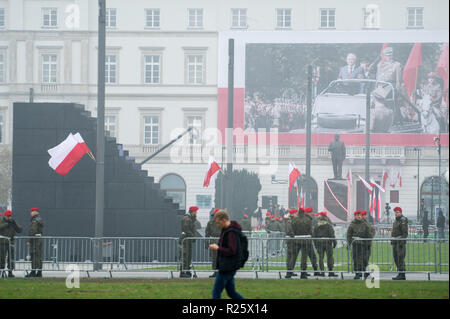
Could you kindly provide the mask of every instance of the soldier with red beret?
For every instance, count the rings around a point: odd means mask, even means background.
[[[367,240],[369,241],[366,241],[366,249],[364,253],[364,269],[367,269],[367,265],[368,266],[371,253],[371,249],[372,241]],[[370,229],[371,233],[371,237],[372,239],[375,235],[375,228],[368,220],[368,214],[365,210],[360,212],[363,218],[363,221],[366,222]],[[367,278],[370,274],[371,273],[365,272],[364,275],[364,279],[368,279]]]
[[[314,242],[311,241],[311,243],[310,247],[308,251],[308,256],[313,266],[314,272],[314,276],[319,276],[320,274],[317,270],[317,264],[316,247],[314,246]],[[305,210],[306,215],[311,218],[312,224],[311,233],[312,233],[318,221],[312,207],[306,207]],[[309,274],[306,275],[309,276]]]
[[[218,238],[216,239],[207,240],[205,243],[206,248],[208,249],[209,245],[212,244],[217,244],[219,243],[219,239],[221,232],[222,231],[220,227],[218,227],[214,219],[214,214],[221,210],[219,208],[215,208],[212,214],[212,218],[207,224],[205,231],[205,237],[209,237]],[[217,276],[216,270],[218,269],[217,260],[217,251],[215,250],[209,250],[211,258],[212,264],[212,268],[215,272],[210,276],[208,277],[213,278]]]
[[[354,239],[355,237],[362,238],[371,238],[371,231],[367,223],[363,221],[362,215],[360,210],[356,210],[354,213],[355,218],[350,224],[347,230],[347,242],[351,250],[354,267],[355,275],[354,279],[362,279],[362,274],[365,270],[364,268],[364,264],[366,248],[366,243],[363,241]]]
[[[240,223],[241,227],[242,227],[242,231],[245,231],[250,232],[252,230],[251,227],[251,222],[247,214],[245,214],[244,213],[243,218]]]
[[[408,238],[408,220],[402,213],[402,208],[398,206],[394,208],[395,220],[392,227],[392,231],[391,235],[396,240],[392,240],[391,243],[393,249],[393,253],[394,261],[396,265],[398,273],[399,274],[395,277],[391,279],[396,280],[406,280],[405,273],[406,241],[401,239]]]
[[[190,267],[192,258],[192,245],[194,241],[186,238],[196,237],[197,233],[196,228],[196,219],[198,208],[197,206],[190,206],[188,213],[185,214],[182,219],[181,230],[182,232],[179,239],[179,243],[183,245],[183,252],[181,270],[180,274],[180,278],[190,278],[192,275],[190,271]]]
[[[42,240],[44,224],[40,216],[40,212],[39,208],[35,207],[30,209],[31,219],[31,224],[29,232],[29,236],[32,237],[27,245],[29,245],[30,249],[30,254],[32,266],[32,271],[24,277],[42,277],[43,246],[43,240]]]
[[[5,276],[7,274],[2,272],[5,267],[5,258],[7,255],[8,267],[8,277],[15,277],[12,272],[15,266],[14,263],[14,258],[15,248],[14,241],[15,243],[14,236],[18,233],[22,233],[22,228],[12,217],[13,213],[9,210],[5,210],[3,218],[0,219],[0,236],[3,236],[9,238],[9,241],[5,239],[0,239],[0,272],[1,276]]]
[[[327,258],[327,265],[329,272],[329,277],[335,277],[337,276],[333,271],[334,264],[333,251],[337,244],[336,240],[321,239],[315,241],[315,246],[318,252],[319,256],[319,266],[321,271],[319,276],[325,276],[323,259],[326,252]],[[313,238],[335,238],[335,233],[332,225],[328,222],[327,213],[325,212],[320,212],[318,221],[313,231]]]
[[[294,226],[294,220],[297,214],[297,209],[289,209],[289,217],[285,223],[286,242],[287,248],[286,264],[287,270],[285,277],[287,280],[293,276],[297,276],[293,271],[297,258],[298,254],[300,250],[300,246],[294,238],[295,237]]]

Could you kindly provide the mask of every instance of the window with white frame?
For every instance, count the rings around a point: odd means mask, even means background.
[[[117,9],[115,8],[107,8],[105,14],[105,24],[106,28],[115,28],[116,26],[116,17]]]
[[[45,27],[56,27],[57,25],[57,8],[42,8],[42,26]]]
[[[409,28],[423,28],[423,8],[409,8],[407,9],[408,13],[408,17],[407,22]]]
[[[277,28],[291,28],[291,9],[276,9],[277,15]]]
[[[159,84],[160,82],[161,66],[161,56],[159,55],[144,55],[144,83],[149,84]]]
[[[320,27],[323,28],[335,28],[335,9],[333,8],[329,9],[320,9]]]
[[[237,8],[233,8],[232,11],[232,28],[247,28],[247,9]]]
[[[203,26],[203,9],[199,9],[196,8],[192,9],[188,9],[188,27],[191,28],[202,28]]]
[[[6,82],[5,81],[5,73],[6,75],[5,68],[5,55],[4,53],[0,51],[0,83]]]
[[[202,125],[203,117],[199,115],[190,115],[188,116],[187,117],[187,128],[191,127],[193,128],[189,133],[189,144],[194,145],[198,145],[202,144]]]
[[[115,115],[105,115],[105,131],[107,131],[109,132],[109,136],[113,137],[117,137],[117,123],[116,121],[117,119]]]
[[[106,55],[105,58],[105,83],[108,84],[112,84],[116,83],[117,67],[117,57],[114,53],[110,55]]]
[[[5,124],[4,123],[4,117],[2,113],[0,113],[0,144],[3,144],[4,142],[3,133],[3,129]]]
[[[159,28],[160,26],[160,9],[146,9],[146,27],[149,28]]]
[[[4,8],[0,8],[0,28],[6,27],[5,26],[5,10]]]
[[[204,80],[204,57],[203,55],[199,55],[195,54],[197,55],[187,55],[187,70],[188,84],[203,84]]]
[[[55,54],[42,54],[42,83],[56,83],[57,81],[57,55]]]
[[[158,115],[145,115],[143,119],[144,123],[144,144],[149,145],[158,145],[159,143],[160,125],[160,119]]]

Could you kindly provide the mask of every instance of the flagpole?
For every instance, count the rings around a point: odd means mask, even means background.
[[[97,145],[96,178],[96,196],[95,219],[95,236],[96,240],[94,240],[94,270],[98,270],[102,268],[101,262],[102,260],[102,247],[100,242],[100,238],[103,237],[104,209],[104,176],[105,140],[104,131],[105,87],[105,22],[106,0],[98,0],[99,11],[98,20],[98,76],[97,98],[98,102],[97,109]]]
[[[366,130],[365,134],[366,138],[365,153],[365,180],[369,182],[370,176],[370,123],[370,90],[368,85],[366,88],[366,111],[365,130]],[[368,194],[365,194],[365,207],[368,208],[369,206],[369,198]]]

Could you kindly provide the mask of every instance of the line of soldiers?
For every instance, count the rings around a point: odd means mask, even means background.
[[[285,224],[281,216],[275,217],[271,212],[267,212],[266,214],[265,223],[265,230],[268,232],[284,232],[285,230]]]
[[[333,257],[333,249],[336,245],[334,230],[327,216],[326,212],[321,212],[318,219],[314,218],[311,207],[306,208],[292,209],[289,212],[290,216],[286,221],[285,227],[287,250],[287,261],[286,259],[287,272],[285,278],[290,278],[297,275],[293,271],[299,253],[301,252],[301,279],[307,279],[308,275],[306,271],[307,265],[307,258],[309,258],[314,270],[314,276],[325,276],[323,259],[325,254],[327,255],[327,264],[329,272],[329,277],[336,277],[333,271],[334,262]],[[321,271],[319,273],[315,249],[317,249],[319,256],[319,266]],[[316,239],[313,242],[312,237]],[[324,240],[318,238],[326,238]]]
[[[0,235],[7,238],[0,238],[0,271],[1,277],[6,277],[6,272],[4,271],[6,258],[7,258],[8,270],[8,277],[15,277],[13,273],[15,266],[14,262],[15,258],[15,242],[14,238],[17,233],[21,233],[23,229],[12,217],[13,212],[7,209],[0,220]],[[29,236],[31,237],[28,243],[32,266],[32,271],[24,277],[42,277],[43,244],[42,239],[44,224],[40,215],[39,208],[30,208],[31,222]]]

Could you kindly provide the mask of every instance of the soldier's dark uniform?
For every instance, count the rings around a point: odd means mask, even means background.
[[[294,275],[293,271],[297,258],[299,252],[300,246],[294,238],[295,234],[294,229],[294,217],[293,213],[297,210],[291,210],[289,218],[285,222],[285,227],[286,241],[287,251],[286,262],[287,272],[285,278],[290,278]]]
[[[221,233],[221,228],[217,226],[217,225],[214,219],[211,219],[207,224],[205,231],[205,237],[216,237],[219,239],[215,240],[210,240],[206,241],[206,248],[208,248],[210,243],[211,244],[218,244]],[[212,267],[213,271],[218,269],[217,260],[217,256],[218,252],[215,250],[209,249],[212,262]],[[214,273],[211,277],[215,277],[217,273]]]
[[[44,222],[43,221],[39,214],[31,217],[31,224],[29,232],[29,236],[34,238],[31,238],[29,244],[32,270],[30,274],[27,275],[27,277],[42,277],[42,270],[43,248],[43,239],[41,238],[43,235]]]
[[[8,274],[9,277],[14,277],[12,272],[15,267],[14,259],[15,261],[15,242],[14,238],[17,233],[22,233],[22,227],[13,219],[8,221],[6,218],[8,211],[5,211],[5,217],[0,219],[0,236],[3,236],[9,238],[9,242],[5,239],[0,239],[0,273],[2,272],[5,266],[5,258],[7,254],[8,268],[9,271]]]
[[[306,215],[303,210],[299,210],[298,216],[294,218],[294,234],[297,236],[308,236],[306,235],[312,236],[312,218]],[[302,271],[301,275],[301,279],[306,279],[307,277],[306,271],[307,267],[307,258],[310,254],[312,247],[312,241],[309,239],[299,239],[299,244],[301,252],[301,267]],[[313,260],[311,260],[315,273],[317,270],[317,264],[315,264]]]
[[[355,237],[364,238],[371,238],[371,231],[368,225],[365,221],[361,220],[354,219],[348,228],[347,233],[347,242],[352,252],[352,257],[354,266],[354,270],[356,274],[354,279],[358,279],[362,277],[361,271],[362,273],[365,269],[364,268],[364,256],[366,249],[366,243],[363,241],[354,240]]]
[[[310,247],[308,251],[308,256],[314,269],[314,276],[319,276],[319,272],[317,272],[318,268],[317,267],[317,259],[315,246],[313,241],[310,241]],[[317,220],[314,216],[310,215],[306,215],[311,219],[311,234],[312,234],[314,229],[317,224]]]
[[[241,220],[240,224],[242,228],[242,231],[246,231],[250,232],[251,230],[251,221],[247,218],[245,218]]]
[[[393,256],[398,272],[398,276],[393,278],[395,280],[405,280],[405,267],[406,245],[406,241],[402,240],[392,240],[391,243],[393,250]],[[397,239],[404,238],[408,238],[408,219],[404,216],[399,216],[401,217],[396,217],[392,227],[392,237]]]
[[[319,265],[321,272],[321,276],[325,276],[324,269],[324,263],[323,261],[324,257],[325,252],[327,256],[327,265],[329,272],[329,277],[333,277],[336,275],[332,272],[334,265],[333,250],[336,246],[337,243],[336,240],[315,240],[315,246],[319,255]],[[314,238],[335,238],[335,233],[332,225],[328,222],[328,218],[325,216],[321,216],[317,222],[314,228],[313,235]]]
[[[367,266],[368,266],[371,253],[371,251],[372,241],[365,241],[366,244],[364,254],[364,270],[367,270]],[[363,221],[366,222],[370,230],[370,238],[373,238],[375,235],[375,229],[369,221],[364,218],[363,217]],[[369,275],[369,273],[367,272],[365,272],[364,276],[366,279]],[[367,214],[366,212],[363,216]]]
[[[183,216],[181,224],[181,230],[182,232],[179,239],[179,243],[182,244],[183,250],[182,262],[181,271],[180,277],[191,277],[190,268],[192,257],[192,248],[194,240],[188,240],[190,239],[183,240],[186,238],[195,237],[197,233],[196,232],[196,217],[188,213]]]

